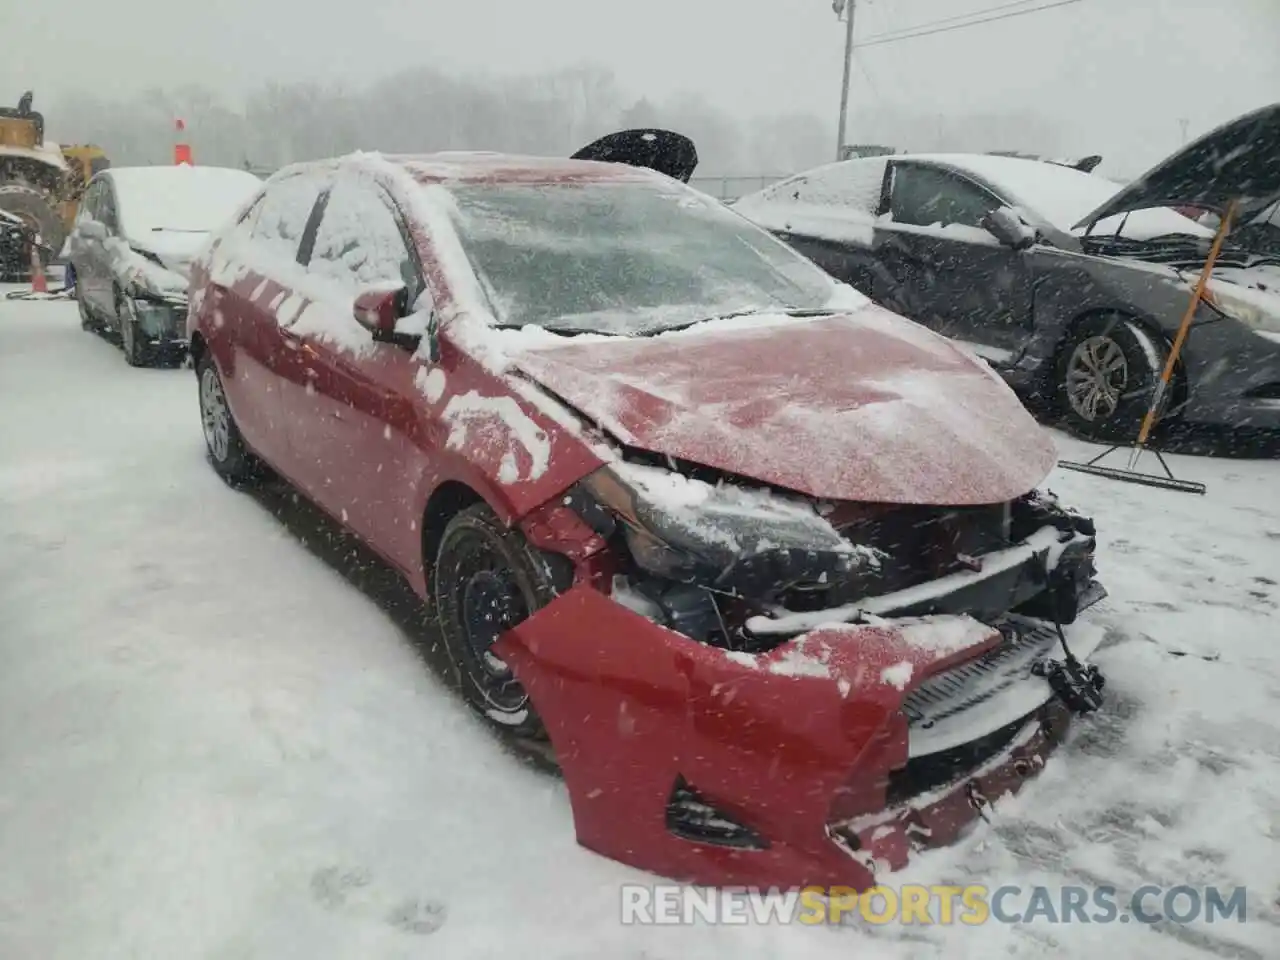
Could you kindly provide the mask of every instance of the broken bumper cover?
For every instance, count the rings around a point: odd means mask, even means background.
[[[186,322],[188,309],[186,297],[180,298],[150,299],[142,297],[134,297],[134,304],[141,331],[150,343],[163,346],[185,347],[188,343]]]
[[[680,881],[717,886],[784,887],[844,885],[863,890],[875,884],[875,872],[905,865],[909,844],[918,838],[948,843],[983,807],[975,795],[992,799],[1014,789],[1042,764],[1068,722],[1044,680],[1012,671],[1020,690],[1036,684],[1033,698],[1017,702],[1016,735],[956,778],[897,800],[902,781],[918,762],[911,741],[930,735],[919,727],[930,718],[906,708],[915,691],[948,671],[997,654],[1011,641],[1000,630],[965,616],[927,617],[866,625],[838,624],[812,630],[757,656],[696,643],[629,610],[587,585],[579,585],[500,638],[493,651],[515,670],[547,728],[570,795],[579,843],[613,859]],[[715,829],[700,837],[701,823],[682,822],[681,796],[695,796]]]

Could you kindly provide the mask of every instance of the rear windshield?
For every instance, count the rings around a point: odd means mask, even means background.
[[[614,182],[458,185],[449,188],[456,202],[453,216],[462,243],[500,324],[619,334],[640,334],[737,311],[755,309],[817,309],[829,303],[835,283],[816,266],[724,206],[676,182],[631,180]]]

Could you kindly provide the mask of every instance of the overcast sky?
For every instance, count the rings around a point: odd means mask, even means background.
[[[510,73],[540,71],[590,60],[611,64],[625,90],[658,98],[693,89],[735,115],[794,110],[817,112],[836,126],[844,33],[827,0],[651,0],[629,3],[588,0],[526,0],[502,3],[467,0],[223,0],[190,4],[175,0],[0,0],[6,5],[0,99],[13,102],[28,87],[45,106],[70,84],[84,84],[106,95],[187,80],[221,89],[232,100],[264,80],[323,78],[357,83],[409,65],[435,62],[443,67]],[[1179,145],[1183,117],[1192,136],[1253,107],[1280,100],[1280,0],[1080,0],[1058,9],[906,42],[861,49],[854,77],[854,109],[874,105],[943,114],[1034,106],[1061,127],[1064,141],[1075,151],[1123,155],[1128,166],[1152,163]],[[1013,0],[859,0],[856,24],[860,38],[1005,4]]]

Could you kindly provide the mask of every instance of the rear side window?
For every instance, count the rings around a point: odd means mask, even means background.
[[[891,212],[894,223],[922,226],[959,224],[979,228],[985,215],[1002,205],[995,196],[958,176],[936,168],[913,164],[900,164],[895,166],[892,188]]]
[[[773,186],[763,193],[764,199],[771,202],[808,204],[857,210],[869,214],[876,214],[879,209],[887,160],[880,158],[867,158],[832,164],[789,179]]]
[[[362,287],[389,282],[403,282],[411,286],[416,270],[398,220],[387,198],[375,187],[340,181],[330,193],[317,231],[307,270],[332,281],[353,294]]]
[[[75,220],[79,222],[97,218],[97,210],[102,189],[102,181],[96,181],[87,188],[82,200]]]
[[[268,187],[253,218],[251,233],[254,245],[282,260],[296,261],[299,246],[306,226],[324,183],[318,178],[304,174],[285,179]]]

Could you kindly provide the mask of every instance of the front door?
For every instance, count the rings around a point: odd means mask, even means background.
[[[918,162],[895,162],[891,167],[888,215],[877,220],[875,242],[877,258],[892,279],[898,303],[892,304],[912,318],[953,339],[969,342],[995,360],[1020,348],[1029,332],[1032,314],[1032,275],[1027,255],[1002,244],[980,225],[985,215],[1003,205],[1001,200],[970,180],[949,171]]]
[[[302,486],[319,504],[403,570],[416,569],[420,558],[420,533],[413,510],[411,473],[417,458],[410,433],[417,425],[403,398],[412,396],[419,362],[411,352],[400,346],[377,342],[355,319],[352,302],[363,287],[401,282],[410,288],[411,301],[422,288],[422,274],[400,215],[383,191],[366,182],[339,179],[327,199],[306,259],[310,297],[285,332],[292,341],[292,373],[285,378],[284,408],[292,445],[303,465]]]

